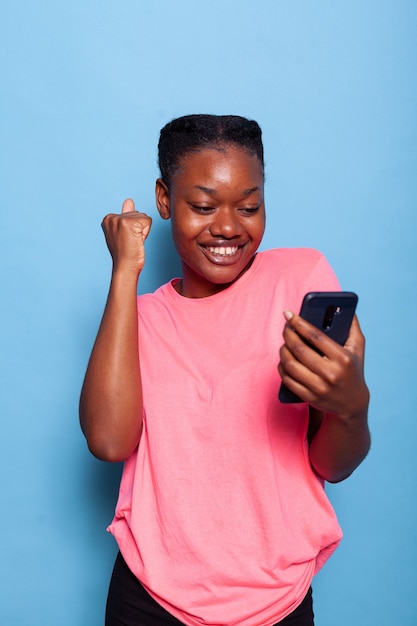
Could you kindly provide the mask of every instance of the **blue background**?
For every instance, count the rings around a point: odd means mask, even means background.
[[[2,3],[0,23],[1,69],[1,157],[0,180],[1,222],[1,427],[0,450],[2,484],[0,622],[8,626],[101,626],[108,581],[116,549],[105,528],[112,518],[121,466],[102,464],[89,455],[78,425],[77,405],[84,372],[105,301],[111,263],[99,225],[104,214],[119,210],[124,197],[133,196],[138,208],[155,216],[140,291],[149,291],[179,271],[169,240],[169,226],[156,216],[153,194],[159,128],[174,116],[195,112],[236,113],[256,118],[263,127],[266,153],[268,225],[263,247],[308,246],[320,248],[332,263],[344,287],[360,293],[359,315],[367,338],[367,378],[372,391],[371,422],[374,449],[350,480],[328,489],[345,533],[343,544],[315,580],[315,607],[318,626],[411,626],[417,623],[416,459],[416,312],[417,62],[417,5],[416,1],[196,0],[29,2]]]

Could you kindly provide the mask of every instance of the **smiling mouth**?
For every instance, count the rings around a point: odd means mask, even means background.
[[[205,246],[208,251],[212,254],[216,256],[223,257],[230,257],[236,254],[239,249],[239,246]]]

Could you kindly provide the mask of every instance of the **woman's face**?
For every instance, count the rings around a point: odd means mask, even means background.
[[[226,145],[219,148],[210,148],[186,155],[182,160],[179,168],[172,178],[169,189],[159,178],[156,191],[159,213],[166,219],[171,218],[174,244],[181,259],[183,277],[177,288],[183,296],[195,298],[206,297],[222,290],[235,281],[250,265],[261,242],[265,227],[264,188],[264,177],[262,165],[257,157],[238,147]]]

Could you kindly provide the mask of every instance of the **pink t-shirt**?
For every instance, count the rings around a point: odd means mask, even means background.
[[[179,296],[171,283],[138,298],[140,356],[144,399],[144,426],[139,448],[125,463],[115,516],[110,528],[127,563],[150,594],[169,612],[187,625],[270,626],[284,618],[301,603],[314,575],[341,541],[341,530],[321,482],[310,466],[307,441],[308,405],[282,405],[277,398],[280,380],[277,368],[284,324],[283,309],[298,311],[305,292],[339,290],[338,280],[321,253],[310,249],[278,249],[259,253],[248,271],[227,289],[208,298],[192,299]]]

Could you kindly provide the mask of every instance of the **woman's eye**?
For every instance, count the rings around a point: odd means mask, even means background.
[[[192,208],[196,211],[203,214],[208,213],[213,211],[214,209],[213,207],[205,206],[198,205],[192,204]]]
[[[240,212],[245,215],[252,215],[258,212],[260,207],[261,206],[258,206],[254,207],[243,207],[239,209],[239,213]]]
[[[196,212],[202,214],[209,214],[216,211],[216,207],[211,206],[201,205],[191,203],[191,208]],[[245,216],[250,216],[255,214],[260,210],[260,205],[256,205],[258,206],[244,207],[237,208],[238,213]]]

